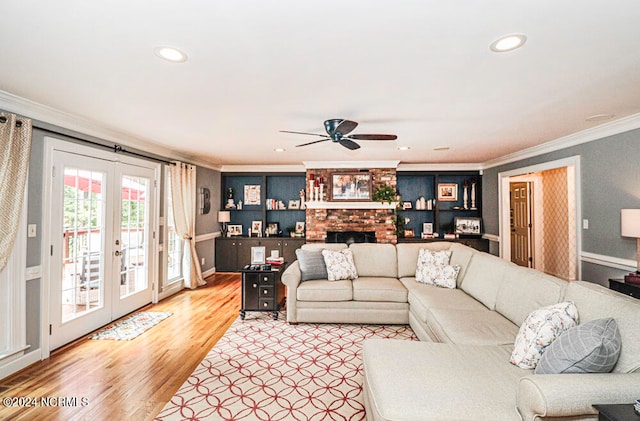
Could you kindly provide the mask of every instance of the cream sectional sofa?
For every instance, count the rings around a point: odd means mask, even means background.
[[[287,288],[287,321],[292,322],[409,324],[421,341],[367,340],[362,348],[365,379],[363,390],[368,420],[555,420],[598,419],[593,404],[630,403],[640,398],[640,302],[597,285],[582,281],[569,283],[534,270],[521,267],[457,243],[437,242],[417,244],[354,244],[350,245],[359,278],[353,281],[310,280],[301,282],[299,263],[295,261],[281,277]],[[530,311],[565,300],[573,301],[578,309],[580,323],[608,317],[616,320],[622,340],[622,351],[612,373],[540,375],[513,365],[508,361],[520,326]],[[441,288],[416,282],[414,277],[420,248],[452,251],[451,264],[461,266],[456,289]],[[303,249],[346,248],[346,245],[306,244]]]

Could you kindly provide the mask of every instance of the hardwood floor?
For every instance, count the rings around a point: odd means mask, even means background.
[[[207,285],[193,291],[185,290],[157,304],[146,306],[143,311],[168,311],[174,314],[132,341],[90,340],[83,338],[53,353],[49,359],[38,363],[11,377],[0,381],[0,397],[63,398],[58,404],[68,403],[76,405],[68,406],[24,408],[8,408],[0,403],[0,420],[149,420],[155,417],[238,316],[240,305],[240,275],[223,273],[207,278]]]

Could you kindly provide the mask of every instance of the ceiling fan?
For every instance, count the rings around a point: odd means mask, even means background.
[[[335,143],[338,143],[352,151],[361,148],[354,140],[392,141],[397,139],[397,135],[381,134],[349,134],[359,125],[355,121],[340,119],[329,119],[324,122],[325,129],[328,134],[321,134],[282,130],[281,133],[288,133],[318,136],[324,138],[319,140],[313,141],[295,146],[300,147],[309,145],[330,140]]]

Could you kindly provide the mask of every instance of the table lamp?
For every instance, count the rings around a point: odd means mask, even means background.
[[[627,237],[632,237],[637,238],[637,271],[627,276],[637,278],[636,280],[631,280],[635,283],[640,283],[640,209],[621,209],[621,235]],[[629,281],[626,276],[624,281]]]
[[[225,237],[227,236],[227,225],[230,221],[230,211],[218,211],[218,221],[221,225],[222,229],[222,236]]]

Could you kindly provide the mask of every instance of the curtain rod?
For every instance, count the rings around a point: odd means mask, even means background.
[[[58,132],[49,128],[36,124],[32,127],[52,133],[70,138],[81,142],[86,143],[103,148],[111,150],[115,153],[121,153],[139,157],[150,160],[171,165],[175,165],[175,163],[171,161],[164,159],[132,151],[126,150],[122,145],[114,143],[112,146],[98,142],[79,137],[74,135]]]

